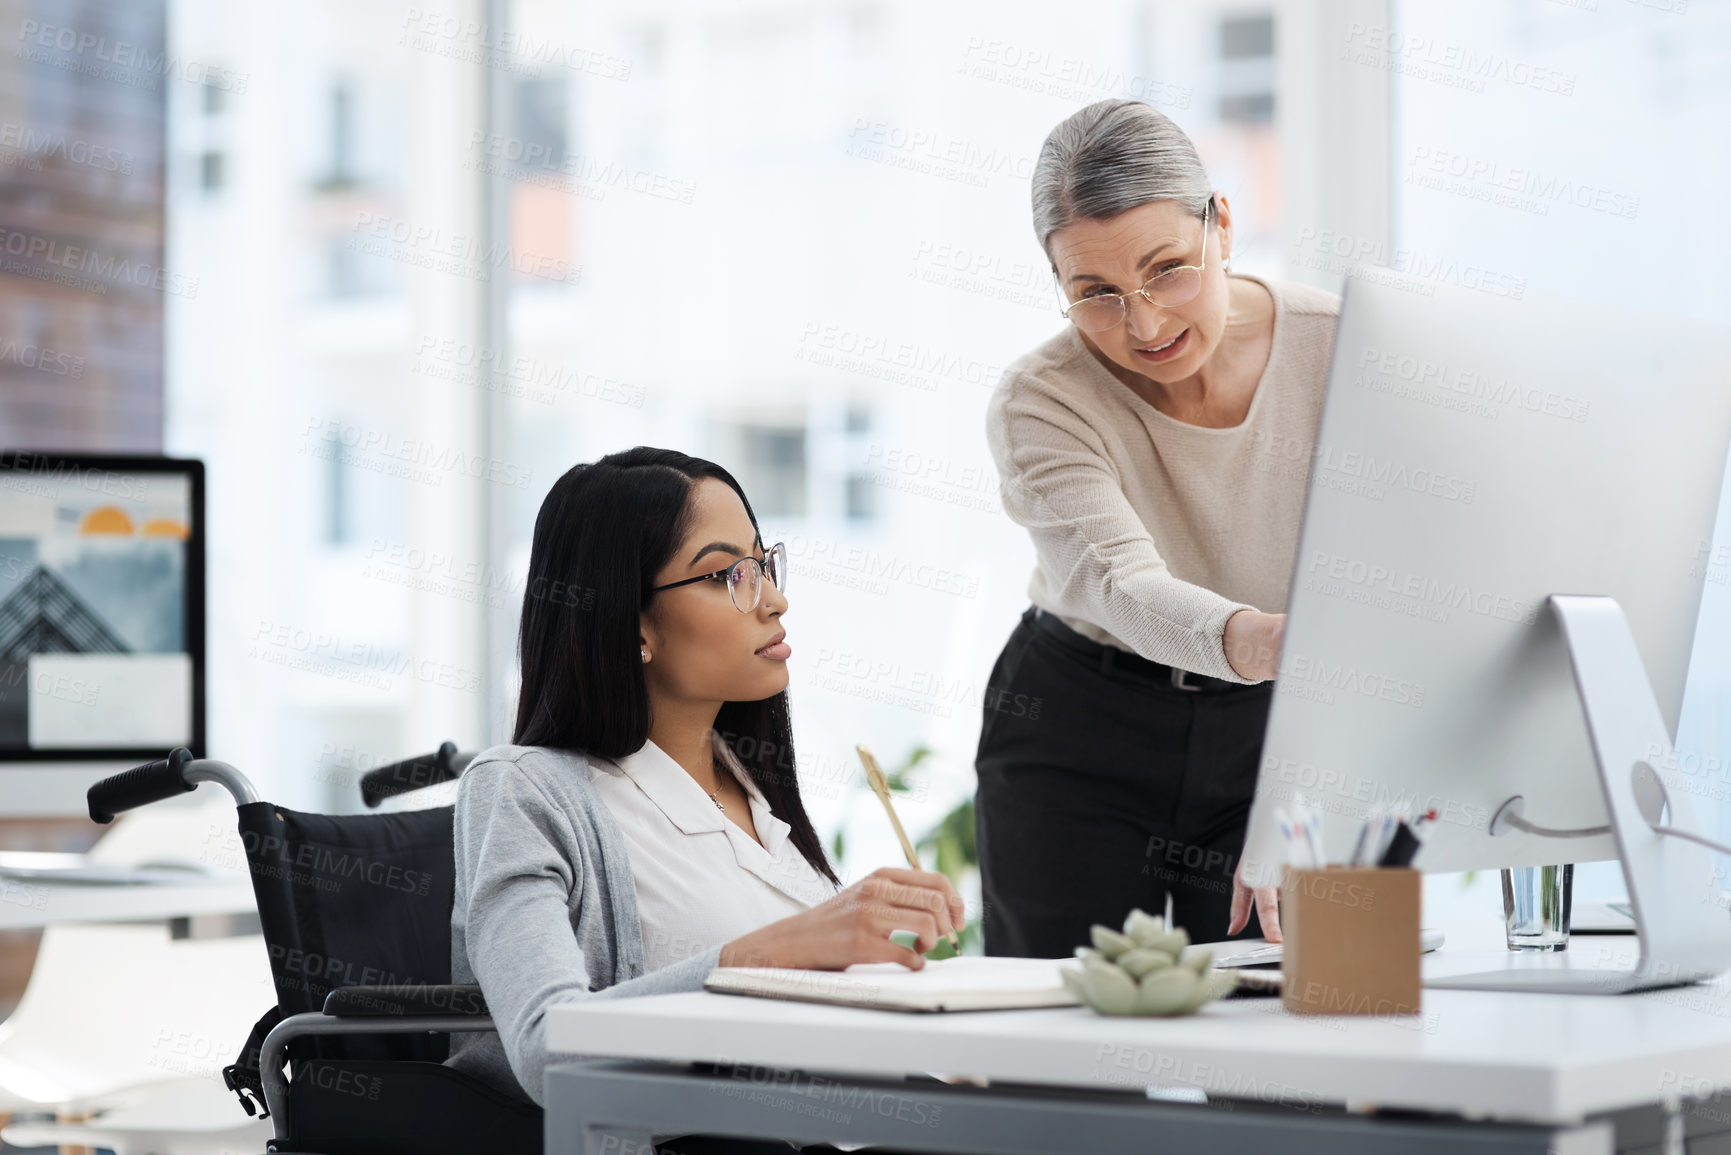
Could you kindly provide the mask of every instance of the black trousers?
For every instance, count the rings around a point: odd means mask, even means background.
[[[1109,652],[1031,608],[1009,637],[990,678],[977,757],[976,833],[982,878],[984,948],[988,955],[1048,958],[1069,957],[1097,922],[1117,929],[1132,908],[1163,915],[1170,894],[1174,921],[1197,942],[1226,939],[1233,880],[1242,848],[1272,693],[1272,682],[1246,686],[1206,679],[1207,689],[1181,690],[1146,661]],[[1255,911],[1241,937],[1262,935]]]

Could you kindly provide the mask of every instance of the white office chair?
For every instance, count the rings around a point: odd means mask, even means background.
[[[28,985],[16,1010],[0,1027],[0,1112],[39,1112],[91,1117],[90,1123],[18,1122],[0,1131],[0,1142],[18,1145],[58,1144],[112,1147],[120,1155],[198,1155],[261,1150],[272,1132],[268,1122],[248,1118],[221,1082],[221,1066],[233,1061],[255,1018],[276,1000],[262,936],[173,940],[165,922],[137,924],[63,924],[45,928]],[[225,807],[175,806],[128,816],[94,846],[90,861],[118,865],[168,859],[204,860],[221,869],[244,869],[244,856],[224,842],[235,834],[232,814]]]
[[[165,923],[53,925],[45,930],[28,986],[14,1014],[0,1026],[0,1111],[49,1110],[88,1113],[113,1105],[117,1092],[189,1077],[205,1080],[222,1090],[220,1068],[234,1060],[254,1020],[276,1001],[263,939],[260,935],[173,941]],[[237,1102],[229,1100],[236,1118],[245,1118]]]
[[[118,816],[86,855],[89,862],[107,865],[138,865],[152,861],[185,862],[244,876],[248,870],[245,855],[240,844],[231,800],[222,790],[207,784],[194,793],[172,803],[143,808]]]
[[[234,1096],[217,1081],[206,1078],[189,1078],[117,1092],[111,1099],[111,1105],[87,1123],[17,1122],[0,1130],[0,1143],[26,1147],[64,1145],[110,1148],[118,1155],[253,1155],[265,1149],[274,1132],[269,1120],[249,1118],[239,1110]]]

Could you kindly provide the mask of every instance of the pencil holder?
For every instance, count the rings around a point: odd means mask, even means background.
[[[1284,868],[1280,916],[1284,946],[1282,964],[1284,1009],[1300,1014],[1395,1016],[1417,1014],[1421,1010],[1420,940],[1421,872],[1410,868],[1342,867],[1304,869]]]

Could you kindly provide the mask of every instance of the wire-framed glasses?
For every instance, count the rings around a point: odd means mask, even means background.
[[[735,607],[741,612],[750,613],[760,604],[765,576],[779,592],[786,589],[787,573],[786,548],[784,543],[777,543],[767,549],[763,559],[749,556],[738,559],[727,568],[703,575],[651,588],[651,592],[659,592],[706,581],[718,581],[724,584]]]
[[[1168,308],[1185,304],[1196,297],[1202,285],[1202,276],[1206,263],[1207,240],[1213,203],[1211,199],[1204,213],[1204,233],[1201,263],[1193,266],[1175,266],[1156,274],[1134,292],[1154,306]],[[1125,319],[1128,309],[1127,294],[1111,293],[1099,293],[1078,299],[1062,310],[1062,315],[1084,332],[1099,332],[1114,328]]]

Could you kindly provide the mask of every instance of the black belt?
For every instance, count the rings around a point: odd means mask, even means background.
[[[1187,671],[1151,660],[1117,647],[1097,643],[1073,630],[1052,614],[1034,606],[1031,610],[1033,626],[1061,645],[1098,663],[1102,672],[1109,675],[1115,670],[1133,673],[1178,690],[1196,692],[1246,689],[1245,684]]]

